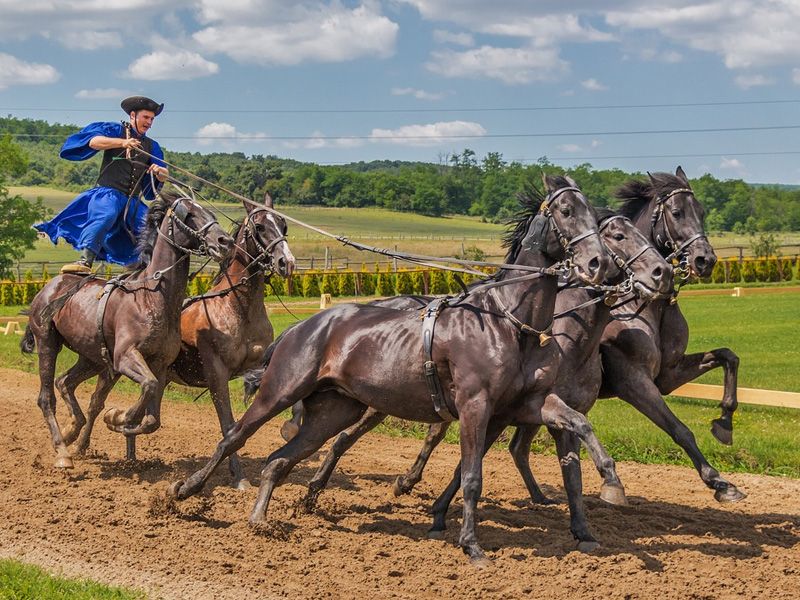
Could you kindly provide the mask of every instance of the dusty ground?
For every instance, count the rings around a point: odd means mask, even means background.
[[[300,466],[276,493],[270,508],[271,527],[257,532],[246,524],[256,491],[239,492],[227,487],[227,469],[221,469],[207,494],[178,505],[177,512],[166,510],[161,498],[168,482],[189,473],[205,461],[218,440],[217,423],[210,405],[165,405],[162,431],[139,438],[139,465],[124,462],[124,440],[99,424],[93,440],[94,454],[66,475],[53,470],[49,436],[35,402],[38,381],[31,375],[0,368],[0,553],[70,575],[144,589],[153,598],[230,598],[311,597],[408,598],[417,597],[512,598],[530,596],[549,598],[797,598],[800,587],[800,481],[745,475],[731,476],[751,496],[734,506],[719,506],[692,470],[677,467],[621,464],[619,469],[632,505],[611,508],[597,499],[598,476],[585,468],[588,519],[603,545],[593,556],[574,552],[565,505],[531,508],[509,457],[494,451],[487,460],[478,534],[495,562],[487,571],[472,568],[456,545],[461,504],[458,500],[450,514],[450,528],[444,541],[427,540],[427,508],[457,461],[457,447],[444,445],[433,456],[426,478],[414,494],[397,499],[390,494],[391,480],[409,465],[419,446],[417,441],[370,435],[346,457],[330,491],[321,497],[319,514],[294,516],[293,507],[319,458]],[[262,460],[278,442],[277,424],[268,424],[245,446],[244,465],[251,480],[255,482]],[[547,493],[563,501],[559,470],[554,457],[534,457],[535,469]],[[109,406],[127,406],[133,398],[112,394]]]

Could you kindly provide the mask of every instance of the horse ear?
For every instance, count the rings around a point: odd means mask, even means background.
[[[647,174],[651,183],[651,184],[655,185],[656,184],[656,180],[655,179],[649,171],[648,170]]]
[[[681,166],[678,166],[676,170],[676,171],[675,175],[688,185],[689,183],[688,178],[683,170]]]
[[[570,177],[569,175],[565,175],[565,178],[571,187],[579,188],[577,187],[579,187],[575,180]]]
[[[550,193],[553,191],[554,185],[552,178],[543,171],[542,174],[542,182],[546,193]]]
[[[273,208],[273,200],[269,192],[265,191],[264,201],[264,205],[269,208]]]

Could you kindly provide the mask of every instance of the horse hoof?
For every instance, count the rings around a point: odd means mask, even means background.
[[[299,432],[299,428],[296,424],[291,421],[285,421],[281,427],[280,432],[283,439],[287,442],[291,441]]]
[[[600,546],[599,542],[586,540],[582,540],[577,543],[577,550],[582,553],[592,553],[597,550]]]
[[[181,479],[170,484],[167,490],[167,496],[177,500],[181,500],[179,493],[185,482]]]
[[[721,503],[733,503],[741,500],[747,497],[747,494],[741,491],[733,485],[730,485],[725,488],[716,490],[714,496],[717,501]]]
[[[607,503],[618,506],[624,506],[628,504],[624,489],[624,487],[620,484],[605,484],[601,485],[600,498]]]
[[[733,441],[732,430],[728,422],[722,419],[716,419],[712,421],[711,433],[719,442],[725,445],[732,445]]]
[[[125,414],[122,409],[118,408],[109,408],[105,413],[103,417],[104,423],[111,429],[115,431],[114,427],[120,425],[124,424],[124,420],[120,417]]]
[[[58,456],[54,463],[54,467],[58,469],[70,469],[74,468],[74,464],[72,458],[68,456]]]
[[[480,570],[488,568],[492,566],[492,560],[485,556],[470,557],[470,564],[475,568]]]
[[[398,497],[408,493],[410,490],[404,485],[402,476],[398,476],[395,481],[392,488],[394,496]]]
[[[428,539],[437,540],[444,540],[445,536],[445,530],[438,530],[430,529],[427,534]]]
[[[548,506],[553,505],[557,505],[559,501],[543,496],[539,498],[531,498],[531,502],[536,505]]]
[[[233,484],[233,488],[240,491],[244,491],[253,488],[252,484],[245,478],[243,478]]]

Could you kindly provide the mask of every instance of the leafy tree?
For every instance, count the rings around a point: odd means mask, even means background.
[[[11,196],[5,186],[6,176],[19,176],[26,170],[27,159],[20,147],[12,141],[10,135],[5,135],[0,140],[0,277],[7,277],[11,275],[11,268],[15,260],[20,260],[28,249],[32,249],[37,238],[37,233],[31,226],[36,222],[44,220],[48,213],[42,203],[41,197],[32,203],[17,195]]]

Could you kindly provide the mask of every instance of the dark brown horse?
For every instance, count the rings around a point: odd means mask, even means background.
[[[74,466],[67,446],[75,440],[86,420],[74,395],[77,386],[90,377],[99,375],[95,396],[107,394],[121,374],[141,385],[141,396],[127,412],[115,412],[112,421],[115,429],[131,440],[133,436],[154,431],[159,425],[160,401],[166,381],[167,369],[180,349],[180,312],[188,278],[190,253],[203,253],[221,262],[232,249],[233,240],[218,224],[213,214],[189,199],[165,195],[156,199],[149,208],[146,226],[139,238],[143,267],[126,277],[107,282],[97,277],[77,275],[60,275],[49,281],[31,303],[29,323],[20,347],[26,353],[38,349],[41,387],[38,402],[49,428],[57,457],[55,467],[68,468]],[[54,377],[57,356],[64,345],[78,354],[78,361],[58,382],[71,416],[71,424],[63,436],[55,417]]]
[[[264,208],[246,204],[247,215],[235,236],[235,251],[232,257],[224,263],[211,289],[202,296],[189,298],[181,316],[181,351],[168,371],[168,379],[185,385],[209,388],[223,435],[230,429],[234,422],[227,382],[259,364],[267,347],[272,343],[274,335],[264,304],[265,280],[270,275],[290,276],[295,266],[295,259],[286,240],[287,226],[283,218],[269,211],[273,206],[272,198],[266,194]],[[250,486],[243,474],[236,454],[231,454],[229,464],[234,486],[241,489]]]
[[[698,447],[693,434],[668,407],[662,396],[720,365],[724,370],[724,388],[721,417],[712,423],[712,433],[721,443],[732,444],[732,417],[737,405],[736,390],[739,359],[729,348],[722,348],[687,355],[688,326],[678,304],[673,300],[660,300],[644,305],[635,302],[613,312],[613,320],[606,329],[601,345],[604,373],[601,397],[618,396],[636,408],[667,433],[688,454],[704,483],[715,492],[714,496],[720,502],[732,502],[744,498],[745,494],[723,478],[708,462]],[[650,176],[649,181],[633,181],[624,186],[617,195],[624,201],[621,210],[665,257],[678,259],[684,276],[692,273],[704,278],[710,274],[717,258],[704,233],[704,211],[692,191],[685,173],[679,166],[675,175],[660,172]]]
[[[460,424],[463,471],[464,517],[459,544],[475,562],[486,560],[475,533],[475,512],[482,485],[482,459],[488,424],[495,413],[512,411],[520,423],[538,423],[575,432],[586,445],[598,468],[604,472],[614,465],[583,416],[567,407],[556,395],[550,392],[559,357],[554,344],[541,344],[551,325],[557,287],[554,275],[533,278],[524,268],[544,269],[543,273],[552,273],[551,265],[569,255],[579,274],[592,284],[604,280],[610,263],[598,236],[594,212],[572,182],[563,178],[547,178],[548,197],[516,224],[507,261],[517,266],[497,275],[497,287],[476,288],[457,304],[442,311],[437,321],[433,355],[444,393],[444,407],[436,412],[426,380],[420,321],[415,312],[365,305],[339,305],[301,322],[271,347],[270,361],[252,405],[219,444],[208,464],[183,482],[175,482],[169,490],[180,500],[198,492],[219,463],[238,448],[265,422],[302,399],[307,413],[298,435],[268,458],[251,521],[262,522],[273,490],[299,461],[316,451],[328,439],[356,422],[368,407],[408,420],[439,422],[444,411],[457,416]]]
[[[732,442],[732,415],[736,407],[736,380],[739,359],[728,347],[685,356],[688,339],[688,326],[673,297],[649,302],[643,300],[632,302],[612,312],[612,319],[604,331],[600,347],[602,359],[602,386],[599,392],[600,397],[617,396],[628,402],[666,432],[686,451],[706,485],[715,491],[715,498],[721,502],[734,502],[746,496],[712,467],[698,448],[693,434],[668,407],[662,396],[711,369],[721,366],[725,369],[725,388],[722,403],[722,417],[713,423],[712,432],[723,444]],[[621,210],[665,257],[678,260],[680,276],[687,277],[690,272],[706,277],[712,270],[716,257],[703,232],[703,209],[694,196],[683,170],[679,166],[675,174],[655,173],[648,182],[634,180],[623,186],[617,195],[625,201]],[[538,428],[519,428],[515,434],[509,447],[534,502],[546,502],[528,466],[529,448]],[[409,473],[397,479],[395,493],[406,493],[420,480],[422,470],[433,448],[442,440],[447,429],[434,425],[430,430],[421,453]],[[582,412],[594,404],[582,393],[577,399],[564,390],[563,397],[569,406]]]
[[[558,344],[561,356],[554,391],[572,408],[585,414],[594,403],[601,384],[599,345],[601,335],[610,318],[610,305],[617,295],[604,296],[591,288],[567,286],[558,293],[556,301],[556,318],[553,325],[553,338]],[[620,277],[627,277],[625,287],[646,300],[667,295],[671,287],[672,269],[628,219],[605,211],[601,216],[600,231],[602,239],[620,271],[608,274],[610,284]],[[579,439],[569,432],[550,429],[556,440],[572,515],[571,529],[585,550],[592,547],[583,511],[579,462]],[[309,484],[309,490],[304,503],[305,509],[311,509],[342,454],[362,435],[386,417],[369,410],[354,427],[338,436],[325,460]],[[430,428],[422,451],[410,473],[397,479],[394,494],[406,493],[420,480],[423,469],[432,451],[446,433],[449,423],[433,423]],[[539,489],[528,466],[527,458],[530,440],[525,444],[526,431],[535,434],[538,427],[517,427],[511,447],[524,450],[524,460],[516,462],[534,501],[541,503],[549,502]],[[444,531],[446,510],[458,487],[461,472],[458,468],[450,485],[434,506],[435,521],[431,533]],[[420,302],[425,305],[429,299],[400,297],[376,302],[399,309],[418,308]],[[604,500],[615,503],[625,498],[620,486],[605,486],[600,494]],[[495,440],[486,438],[487,449]],[[498,427],[493,430],[499,435],[503,428]]]

